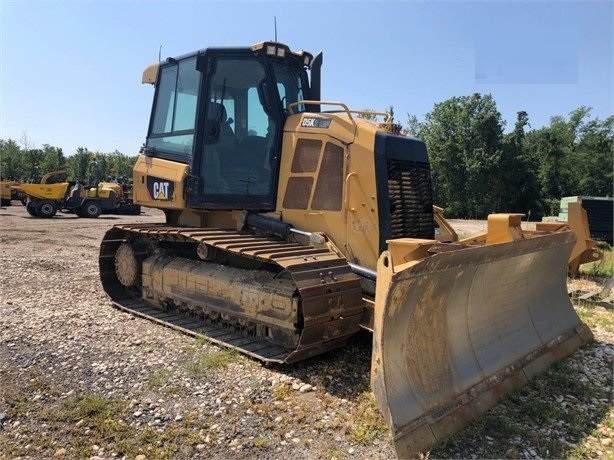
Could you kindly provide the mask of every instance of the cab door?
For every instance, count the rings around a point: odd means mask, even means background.
[[[283,119],[272,75],[266,61],[247,53],[239,53],[228,55],[217,53],[206,53],[196,66],[203,73],[201,92],[200,118],[197,131],[199,136],[194,158],[192,175],[198,178],[189,186],[188,203],[190,207],[209,209],[226,209],[271,210],[275,209],[279,155],[279,138],[283,123]]]

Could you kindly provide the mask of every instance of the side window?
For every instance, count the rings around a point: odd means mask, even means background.
[[[177,64],[163,68],[160,75],[158,85],[151,131],[147,141],[147,146],[166,151],[191,155],[193,146],[197,100],[200,81],[200,73],[195,69],[196,57],[192,57],[181,61]]]
[[[172,123],[174,106],[175,92],[175,88],[177,73],[177,66],[163,68],[159,80],[158,93],[156,101],[152,132],[151,134],[161,134],[172,131]]]

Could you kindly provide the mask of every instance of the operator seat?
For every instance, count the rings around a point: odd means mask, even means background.
[[[83,201],[82,193],[84,188],[78,178],[75,183],[70,190],[67,198],[67,202],[69,207],[76,207],[80,206]]]
[[[232,148],[235,146],[236,142],[235,134],[230,125],[233,121],[232,119],[228,119],[226,109],[223,104],[210,101],[208,111],[207,118],[205,121],[205,133],[209,133],[209,139],[212,144],[217,144],[222,147],[227,148]]]

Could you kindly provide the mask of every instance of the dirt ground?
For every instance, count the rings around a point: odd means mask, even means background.
[[[32,218],[16,203],[0,210],[0,458],[224,458],[393,458],[392,445],[369,388],[370,335],[360,336],[346,348],[290,367],[267,367],[253,360],[224,352],[212,345],[114,309],[100,286],[97,260],[100,242],[106,230],[118,223],[163,222],[163,213],[146,208],[140,216],[103,215],[95,220],[60,213],[53,219]],[[547,396],[553,400],[548,411],[561,410],[572,419],[587,411],[593,415],[582,420],[582,430],[563,417],[561,423],[540,416],[521,418],[522,402],[534,407],[544,396],[526,391],[517,399],[499,406],[430,454],[440,458],[531,458],[558,457],[613,458],[614,418],[611,403],[611,370],[614,345],[610,313],[603,313],[607,326],[594,328],[596,343],[574,355],[569,365],[574,376],[592,381],[587,401],[567,387]],[[450,221],[462,236],[484,230],[484,222]]]

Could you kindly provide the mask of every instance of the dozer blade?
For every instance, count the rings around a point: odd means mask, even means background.
[[[464,427],[477,415],[487,410],[505,395],[522,386],[552,363],[568,355],[592,338],[590,330],[580,320],[573,309],[566,290],[566,265],[575,240],[572,232],[562,232],[505,243],[466,248],[432,255],[407,268],[393,266],[391,252],[384,252],[378,262],[371,380],[374,393],[393,435],[395,448],[400,458],[412,458],[432,448],[434,444]]]

